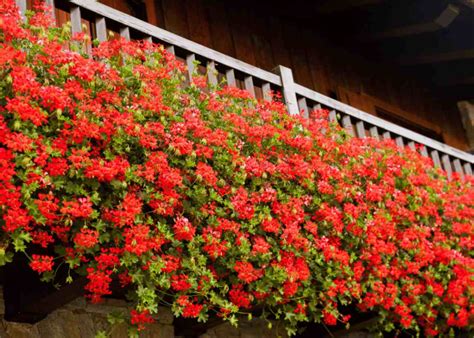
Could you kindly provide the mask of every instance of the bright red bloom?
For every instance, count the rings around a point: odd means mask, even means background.
[[[196,228],[191,224],[189,220],[185,217],[179,216],[181,217],[176,218],[175,221],[173,228],[175,236],[176,239],[182,241],[186,240],[187,241],[191,241],[194,237],[196,230]]]
[[[139,312],[134,309],[130,311],[130,323],[133,325],[137,326],[138,331],[145,329],[146,324],[152,323],[155,321],[154,320],[151,316],[148,310],[143,310]]]
[[[44,255],[39,255],[33,254],[32,256],[32,260],[30,263],[30,267],[35,271],[39,273],[47,272],[52,270],[54,265],[53,261],[53,257],[48,256]]]

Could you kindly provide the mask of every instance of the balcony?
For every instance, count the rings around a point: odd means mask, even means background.
[[[84,22],[88,27],[88,33],[100,41],[106,40],[110,34],[119,35],[128,39],[145,39],[162,44],[179,59],[183,60],[188,68],[188,76],[191,77],[195,69],[195,61],[200,61],[199,72],[207,72],[209,83],[216,83],[224,79],[230,85],[246,89],[258,99],[268,100],[270,91],[281,93],[288,108],[289,114],[297,114],[302,111],[307,117],[310,110],[323,108],[330,111],[330,119],[337,121],[351,134],[359,138],[370,137],[394,140],[398,146],[416,148],[424,156],[430,157],[436,166],[443,168],[450,177],[454,172],[464,175],[473,175],[474,155],[465,152],[369,114],[296,83],[293,79],[292,70],[279,65],[274,72],[269,72],[226,55],[172,33],[92,0],[48,0],[47,2],[68,13],[73,32],[82,32]],[[16,0],[22,10],[27,8],[27,0]]]

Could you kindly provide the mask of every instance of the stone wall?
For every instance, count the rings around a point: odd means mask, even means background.
[[[101,304],[90,304],[83,298],[78,298],[65,306],[53,312],[41,321],[35,324],[16,323],[3,320],[4,310],[3,291],[0,286],[0,338],[94,338],[97,331],[104,330],[109,331],[112,338],[127,338],[127,328],[125,324],[116,326],[111,329],[107,321],[107,314],[111,312],[123,311],[127,313],[129,309],[125,300],[107,299]],[[250,322],[244,319],[239,321],[239,328],[235,328],[228,323],[224,323],[210,329],[205,333],[200,335],[199,338],[269,338],[286,337],[284,329],[273,322],[271,331],[268,329],[266,320],[254,319]],[[147,338],[184,338],[175,335],[175,329],[173,325],[173,316],[170,309],[160,307],[156,322],[148,326],[146,330],[142,331],[140,337]],[[370,338],[371,334],[361,331],[335,335],[338,337],[357,338]]]
[[[94,338],[97,331],[110,329],[107,319],[107,314],[112,311],[128,311],[127,305],[123,300],[108,299],[99,305],[87,303],[84,298],[79,298],[63,307],[55,311],[39,322],[33,325],[22,323],[9,322],[2,319],[0,323],[0,338]],[[148,326],[147,330],[144,330],[140,336],[144,338],[174,338],[173,316],[167,308],[160,308],[160,314],[155,323]],[[128,338],[126,325],[119,325],[114,327],[110,332],[112,338]],[[0,288],[0,314],[3,319],[4,310],[3,293]]]
[[[100,330],[111,330],[107,320],[107,314],[113,311],[129,311],[125,301],[113,299],[107,299],[99,304],[90,304],[83,298],[78,298],[60,309],[56,310],[41,321],[35,324],[17,323],[3,320],[4,310],[3,291],[0,286],[0,338],[94,338],[96,332]],[[227,323],[222,324],[209,330],[199,338],[270,338],[285,337],[281,329],[279,336],[275,326],[270,332],[265,321],[256,319],[251,321],[241,320],[239,330]],[[182,338],[174,335],[173,316],[170,310],[166,308],[160,308],[155,324],[148,325],[146,330],[142,331],[140,337],[147,338]],[[110,332],[112,338],[127,338],[127,325],[120,325],[113,328]]]

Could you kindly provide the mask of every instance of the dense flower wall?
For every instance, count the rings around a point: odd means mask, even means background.
[[[7,264],[14,255],[28,255],[31,267],[47,281],[59,282],[54,272],[61,268],[68,271],[67,283],[84,274],[87,278],[86,293],[93,303],[111,294],[111,281],[119,281],[135,308],[127,318],[111,317],[111,322],[130,321],[132,334],[152,321],[160,303],[171,307],[175,315],[205,320],[216,315],[235,323],[241,314],[252,314],[283,321],[290,335],[299,326],[311,321],[332,325],[349,322],[354,311],[371,311],[378,319],[376,330],[438,335],[473,329],[474,304],[473,257],[474,190],[472,177],[447,179],[443,171],[434,168],[430,160],[409,149],[401,150],[391,141],[351,138],[338,125],[328,122],[325,110],[313,112],[310,120],[288,115],[282,102],[259,102],[240,89],[229,87],[210,88],[203,77],[196,76],[191,86],[185,86],[184,66],[157,44],[117,40],[101,43],[89,56],[83,52],[83,35],[71,37],[68,27],[54,28],[41,8],[23,25],[13,0],[0,0],[0,221],[2,240],[0,263]]]

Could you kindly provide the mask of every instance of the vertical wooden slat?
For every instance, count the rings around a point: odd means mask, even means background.
[[[454,170],[462,176],[463,175],[463,171],[461,163],[459,159],[455,159],[453,160]]]
[[[263,99],[266,101],[271,101],[272,97],[271,92],[271,88],[270,83],[263,83],[262,85]]]
[[[55,11],[55,7],[54,0],[46,0],[45,3],[49,6],[51,11],[51,16],[54,18],[52,19],[56,19]]]
[[[415,143],[414,141],[409,141],[408,144],[407,144],[410,149],[414,151],[416,150]]]
[[[335,110],[331,110],[329,113],[328,117],[330,122],[337,123],[337,114]]]
[[[71,27],[72,33],[78,33],[82,32],[81,16],[81,12],[80,7],[76,6],[74,6],[70,8]]]
[[[353,126],[351,121],[351,117],[348,115],[344,115],[342,118],[342,125],[350,135],[354,136],[355,135]]]
[[[371,137],[378,139],[379,137],[378,128],[376,126],[372,126],[370,129],[370,133]]]
[[[207,64],[207,73],[209,84],[213,86],[216,86],[218,82],[217,77],[217,72],[215,64],[215,62],[211,60],[209,60]]]
[[[142,40],[152,43],[153,41],[153,40],[151,36],[147,36],[149,37],[146,37]]]
[[[440,167],[441,167],[441,163],[438,151],[434,150],[432,150],[431,153],[431,157],[435,166]]]
[[[447,172],[449,178],[452,174],[452,167],[449,156],[450,155],[444,154],[441,159],[442,159],[442,162],[444,170]]]
[[[317,103],[318,104],[314,104],[312,107],[313,110],[318,110],[322,109],[322,108],[321,104]]]
[[[383,139],[391,139],[391,136],[390,132],[386,131],[382,134]]]
[[[300,113],[302,110],[304,118],[308,118],[309,116],[308,108],[306,98],[302,97],[299,99],[298,100],[298,105]]]
[[[465,163],[463,167],[464,167],[464,171],[466,174],[467,175],[471,175],[472,177],[473,173],[472,168],[470,163]]]
[[[420,150],[420,152],[422,156],[427,157],[429,156],[428,152],[427,147],[423,145]]]
[[[195,61],[195,54],[190,54],[186,56],[186,65],[187,65],[189,81],[191,82],[192,80],[193,75],[195,67],[194,63]]]
[[[236,87],[236,84],[235,73],[233,69],[229,69],[227,70],[226,71],[226,80],[228,85],[231,86]]]
[[[280,65],[277,67],[277,71],[281,77],[283,97],[287,106],[288,112],[292,115],[296,115],[299,113],[298,106],[294,85],[293,75],[291,69]]]
[[[359,121],[355,123],[356,127],[357,135],[359,138],[364,138],[366,137],[366,133],[364,123],[363,121]]]
[[[167,46],[165,49],[167,49],[165,50],[174,55],[176,54],[175,51],[175,47],[172,45]]]
[[[20,11],[21,16],[24,20],[25,17],[25,15],[27,8],[27,1],[25,0],[16,0],[16,5],[17,3],[18,8]]]
[[[107,34],[106,21],[104,17],[96,17],[95,23],[97,38],[100,42],[103,42],[107,40]]]
[[[244,79],[244,85],[246,90],[254,97],[255,97],[255,91],[253,81],[253,77],[251,76],[246,76]]]
[[[120,35],[127,40],[130,40],[131,39],[130,35],[130,31],[129,27],[123,27],[121,28],[120,29]]]
[[[405,147],[404,146],[404,142],[402,137],[401,136],[397,136],[395,139],[395,141],[398,147],[399,146],[401,148]]]

